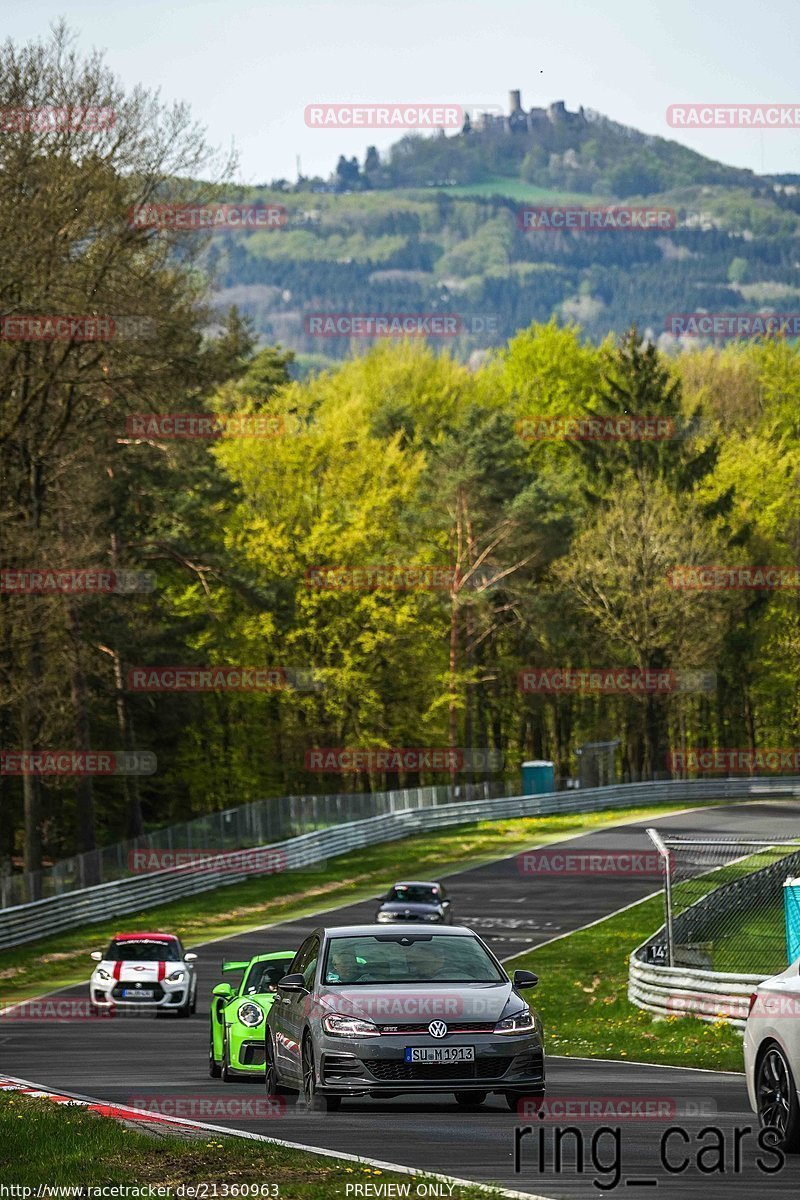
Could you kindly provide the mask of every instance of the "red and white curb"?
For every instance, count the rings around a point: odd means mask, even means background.
[[[147,1110],[116,1104],[90,1097],[64,1092],[52,1092],[32,1082],[0,1074],[0,1092],[12,1092],[36,1099],[45,1099],[58,1104],[81,1107],[98,1115],[122,1120],[178,1126],[195,1130],[266,1143],[323,1157],[369,1166],[393,1173],[443,1182],[449,1184],[522,1200],[553,1200],[538,1194],[513,1190],[447,1175],[420,1170],[403,1165],[352,1154],[289,1141],[247,1131],[242,1131],[190,1119],[153,1113]]]

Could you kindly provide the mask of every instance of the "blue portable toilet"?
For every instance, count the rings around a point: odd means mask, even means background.
[[[534,795],[555,792],[554,764],[552,761],[540,760],[535,760],[522,763],[522,775],[523,795]]]
[[[795,962],[800,956],[800,878],[790,878],[784,882],[784,898],[786,933],[787,956],[789,964]]]

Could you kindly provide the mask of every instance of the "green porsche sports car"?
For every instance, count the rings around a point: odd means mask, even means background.
[[[209,1076],[228,1082],[237,1074],[263,1074],[265,1050],[264,1024],[266,1015],[275,1000],[278,982],[286,973],[295,955],[295,951],[284,951],[255,956],[248,962],[223,962],[222,972],[243,972],[237,988],[224,981],[213,988],[210,1013]]]

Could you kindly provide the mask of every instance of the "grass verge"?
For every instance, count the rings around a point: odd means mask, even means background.
[[[627,998],[629,953],[663,924],[663,901],[655,896],[588,928],[537,949],[525,951],[506,964],[507,969],[533,969],[541,978],[533,1000],[543,1019],[548,1054],[594,1058],[608,1058],[731,1071],[743,1071],[741,1034],[723,1022],[710,1023],[682,1015],[664,1018],[635,1007]]]
[[[408,1177],[363,1164],[334,1159],[264,1143],[240,1140],[210,1133],[199,1136],[154,1135],[135,1130],[118,1121],[43,1100],[30,1099],[12,1092],[0,1094],[0,1176],[6,1184],[35,1188],[41,1184],[82,1187],[122,1184],[130,1190],[121,1194],[135,1198],[137,1186],[146,1197],[148,1184],[169,1188],[169,1192],[156,1193],[166,1198],[180,1185],[206,1184],[205,1196],[226,1196],[223,1184],[231,1187],[227,1195],[242,1196],[242,1185],[254,1185],[250,1195],[277,1196],[282,1200],[341,1200],[347,1183],[409,1183]],[[486,1193],[472,1187],[455,1187],[452,1200],[486,1200]],[[415,1180],[411,1181],[410,1195],[414,1195]]]
[[[682,809],[673,803],[587,814],[577,813],[481,822],[418,835],[348,853],[304,869],[257,878],[97,924],[0,952],[0,1009],[10,1003],[88,980],[88,953],[103,946],[119,928],[164,928],[178,933],[188,945],[247,931],[268,924],[300,918],[328,908],[373,897],[395,878],[441,876],[504,857],[532,847],[618,823],[643,820]]]

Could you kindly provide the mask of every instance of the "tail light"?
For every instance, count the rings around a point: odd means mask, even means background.
[[[754,992],[750,994],[748,1012],[748,1017],[750,1016],[756,1003],[758,996],[758,992]]]

